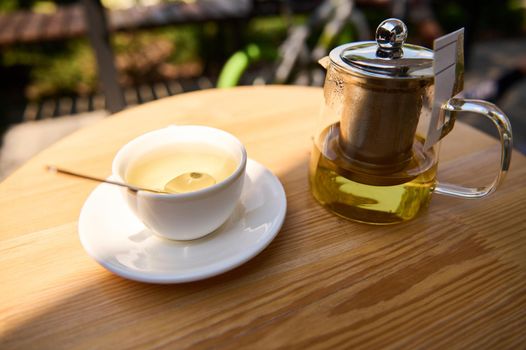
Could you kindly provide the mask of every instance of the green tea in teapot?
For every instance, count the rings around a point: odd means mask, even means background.
[[[325,155],[321,152],[316,144],[312,148],[309,179],[311,190],[314,196],[321,204],[340,216],[363,222],[379,224],[387,224],[405,221],[411,219],[422,209],[428,206],[435,185],[436,169],[435,155],[433,151],[423,152],[423,138],[416,138],[414,144],[414,156],[404,169],[393,173],[389,176],[364,173],[359,168],[353,167],[352,162],[344,161],[337,145],[331,150],[327,150],[335,143],[327,138],[328,134],[324,132],[325,138],[321,143],[325,149]],[[335,156],[329,158],[331,154]]]

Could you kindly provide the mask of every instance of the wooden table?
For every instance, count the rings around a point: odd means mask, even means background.
[[[72,349],[157,348],[346,348],[497,349],[525,347],[526,341],[526,158],[515,152],[508,179],[496,194],[486,200],[472,201],[435,196],[428,211],[410,223],[380,227],[349,222],[332,215],[315,202],[307,189],[307,165],[313,128],[323,98],[321,89],[277,86],[204,91],[167,98],[121,112],[89,128],[73,134],[41,153],[0,185],[0,348]],[[250,157],[266,165],[280,178],[287,193],[288,211],[284,226],[270,246],[251,261],[234,270],[208,280],[180,285],[150,285],[126,280],[103,269],[84,252],[77,237],[77,220],[81,206],[96,184],[44,172],[44,164],[52,163],[99,176],[109,176],[111,160],[119,147],[139,134],[174,123],[206,124],[224,129],[238,136],[246,146]],[[495,140],[459,122],[443,144],[440,177],[450,181],[480,183],[490,181],[497,166],[498,150]]]

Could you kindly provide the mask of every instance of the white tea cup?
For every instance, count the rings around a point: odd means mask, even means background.
[[[119,181],[126,182],[126,173],[132,163],[141,158],[162,148],[187,144],[201,144],[219,149],[234,159],[237,165],[236,170],[225,179],[211,186],[191,192],[171,194],[157,193],[146,191],[135,192],[127,189],[122,189],[126,201],[131,209],[144,225],[161,237],[174,240],[190,240],[202,237],[212,232],[221,226],[232,214],[236,206],[242,191],[245,173],[247,158],[245,147],[236,137],[222,130],[206,126],[190,125],[178,126],[174,125],[144,134],[134,139],[122,147],[115,156],[112,165],[112,173]]]

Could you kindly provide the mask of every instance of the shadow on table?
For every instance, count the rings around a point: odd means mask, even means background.
[[[288,270],[289,251],[287,248],[295,244],[287,234],[293,224],[297,226],[297,216],[305,210],[313,210],[324,216],[331,216],[323,208],[319,207],[308,194],[303,202],[289,198],[288,214],[281,231],[269,246],[253,259],[229,272],[201,281],[172,285],[150,284],[131,281],[112,274],[101,267],[93,269],[93,275],[86,276],[86,285],[70,296],[42,311],[42,313],[5,332],[2,337],[5,348],[31,348],[37,344],[40,349],[63,347],[67,348],[82,344],[89,344],[94,347],[101,343],[107,348],[109,342],[119,342],[111,345],[122,347],[137,345],[127,341],[131,338],[136,343],[143,333],[145,339],[155,338],[162,343],[164,338],[184,343],[185,339],[190,342],[209,337],[209,334],[197,335],[193,333],[200,327],[199,321],[207,323],[210,333],[214,333],[214,326],[224,327],[223,315],[228,315],[227,320],[245,317],[233,309],[245,301],[250,302],[262,279],[278,271],[274,278],[280,279],[280,273]],[[291,164],[290,170],[278,175],[287,192],[288,187],[304,187],[307,192],[307,159],[303,159],[299,164]],[[296,252],[291,252],[295,257],[302,254],[303,244],[296,243]],[[232,299],[233,291],[244,300]]]
[[[197,326],[192,325],[196,314],[202,314],[202,307],[208,307],[207,315],[213,317],[224,312],[231,312],[228,305],[235,301],[231,301],[229,295],[232,290],[242,289],[248,298],[251,290],[251,280],[257,279],[263,271],[271,268],[274,255],[278,253],[279,241],[284,238],[278,236],[276,244],[265,250],[249,262],[229,272],[202,281],[173,285],[147,284],[124,279],[100,268],[94,271],[98,277],[90,279],[90,284],[81,289],[72,296],[66,298],[37,316],[12,329],[5,331],[2,337],[3,348],[31,348],[36,346],[40,349],[70,348],[80,344],[96,347],[99,343],[106,349],[110,337],[118,348],[137,346],[137,336],[147,333],[151,335],[143,338],[171,337],[180,332],[184,333]],[[133,333],[134,343],[127,343],[126,334]],[[210,302],[209,298],[217,298],[223,301],[223,305]],[[180,309],[180,314],[174,311]]]

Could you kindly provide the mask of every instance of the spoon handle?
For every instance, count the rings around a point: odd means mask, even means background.
[[[117,181],[100,178],[84,174],[82,174],[57,167],[52,165],[47,165],[46,169],[51,172],[59,173],[90,180],[98,182],[107,183],[120,186],[125,187],[135,192],[142,191],[146,191],[156,193],[166,193],[166,192],[150,189],[141,188],[133,185],[127,184]]]

